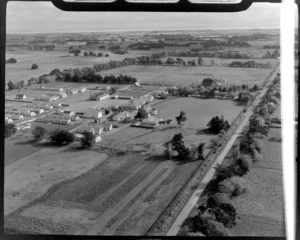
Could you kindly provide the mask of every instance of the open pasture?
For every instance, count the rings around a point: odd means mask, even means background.
[[[37,198],[43,195],[52,185],[62,181],[79,175],[91,169],[106,159],[106,155],[91,151],[68,150],[68,148],[65,147],[61,148],[45,148],[10,164],[5,167],[4,202],[4,214],[6,215]]]
[[[10,53],[12,52],[7,53],[6,58],[12,57],[16,58],[18,62],[14,64],[6,64],[5,66],[6,70],[5,79],[6,82],[10,81],[14,82],[22,80],[26,81],[31,78],[40,76],[44,74],[49,74],[52,70],[57,68],[61,70],[72,68],[94,67],[92,65],[103,63],[107,63],[110,61],[120,61],[126,58],[139,56],[139,53],[134,52],[129,54],[119,55],[121,54],[114,54],[109,52],[109,57],[74,56],[74,55],[67,52],[63,52],[31,51],[27,51],[19,53],[17,52]],[[32,70],[31,71],[31,67],[34,62],[38,65],[38,69]]]
[[[135,77],[141,84],[156,85],[181,85],[186,86],[195,83],[201,83],[203,79],[208,77],[215,78],[225,78],[228,83],[241,84],[247,84],[252,87],[255,84],[259,84],[269,75],[270,69],[237,68],[219,67],[191,66],[144,66],[134,65],[115,69],[104,71],[102,73],[107,75],[112,74],[118,75],[121,74],[129,75]]]
[[[222,116],[231,124],[239,113],[242,110],[243,106],[239,105],[232,101],[213,99],[184,98],[175,99],[166,101],[159,103],[154,106],[158,110],[157,118],[169,119],[168,118],[176,120],[175,117],[179,115],[180,111],[184,111],[187,115],[187,120],[184,124],[185,128],[190,128],[195,130],[199,129],[201,130],[207,128],[207,124],[210,119],[215,116]]]
[[[271,66],[273,66],[279,61],[276,59],[234,59],[216,58],[202,58],[203,60],[203,66],[211,66],[211,62],[213,59],[214,63],[214,66],[222,66],[222,64],[229,64],[234,61],[246,62],[247,61],[254,61],[258,63],[264,63],[262,64],[270,63]],[[196,57],[179,57],[187,63],[188,61],[195,60],[197,65],[198,58]],[[161,60],[164,62],[169,58],[162,58]],[[174,60],[178,57],[172,57]]]
[[[235,199],[233,203],[236,207],[241,219],[235,227],[230,231],[233,236],[239,236],[246,233],[250,236],[271,236],[284,237],[285,235],[284,191],[283,186],[282,164],[281,141],[270,141],[271,138],[281,139],[281,129],[272,128],[269,133],[267,138],[262,140],[262,160],[258,162],[253,163],[249,173],[245,177],[249,185],[249,193],[242,195]],[[248,233],[249,227],[253,222],[258,222],[261,224],[256,224]]]

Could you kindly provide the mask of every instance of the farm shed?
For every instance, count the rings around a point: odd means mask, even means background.
[[[67,116],[51,115],[47,115],[47,116],[36,119],[38,120],[35,121],[44,122],[56,123],[63,124],[67,124],[67,125],[71,124],[71,119]]]
[[[88,89],[85,87],[83,87],[79,89],[79,92],[82,93],[86,91]]]
[[[54,101],[60,98],[57,96],[40,96],[36,98],[35,97],[34,101],[38,101],[49,102]]]
[[[60,98],[66,98],[67,96],[68,95],[64,92],[61,92],[57,93],[50,93],[46,95],[51,96],[56,96]]]
[[[36,109],[40,108],[46,110],[53,110],[53,106],[46,104],[36,103],[36,102],[30,105],[27,105],[28,108]]]
[[[15,120],[24,120],[24,116],[22,115],[12,115],[12,119]]]
[[[110,131],[113,127],[111,123],[107,123],[109,124],[105,124],[103,127],[103,130],[106,131]]]
[[[25,94],[17,94],[16,97],[18,99],[26,99],[27,98]]]
[[[88,118],[98,119],[102,117],[102,112],[100,110],[96,109],[89,108],[91,109],[88,109],[84,112],[76,112],[75,114],[81,117]]]
[[[133,100],[133,97],[131,96],[118,96],[118,99],[125,100]]]
[[[84,135],[79,133],[75,133],[74,136],[75,134],[75,140],[78,141],[79,141],[84,138]],[[100,137],[99,135],[95,137],[94,142],[96,143],[101,141],[102,140],[101,135]]]
[[[63,92],[66,90],[63,88],[52,88],[43,86],[39,88],[38,87],[34,89],[38,90],[49,91],[59,92]]]
[[[120,121],[124,120],[124,118],[129,116],[129,112],[127,111],[123,111],[125,112],[122,112],[116,115],[112,118],[114,121]]]
[[[25,110],[19,109],[21,110],[14,109],[13,110],[9,110],[5,111],[5,113],[15,115],[21,115],[30,117],[35,116],[35,113],[33,112],[27,111],[29,110]]]

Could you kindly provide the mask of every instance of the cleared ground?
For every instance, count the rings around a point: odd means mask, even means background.
[[[6,215],[44,194],[52,185],[62,181],[79,175],[91,169],[106,159],[106,155],[91,151],[81,151],[74,149],[62,148],[45,148],[10,164],[5,167],[4,204],[4,214]]]
[[[245,83],[252,87],[255,84],[259,84],[266,78],[270,71],[270,69],[237,68],[219,67],[191,66],[150,66],[130,65],[132,66],[122,67],[101,72],[107,75],[112,74],[117,75],[121,74],[128,75],[135,77],[139,82],[143,84],[156,85],[188,85],[195,83],[201,83],[203,79],[208,77],[215,78],[225,78],[228,83],[241,84]]]

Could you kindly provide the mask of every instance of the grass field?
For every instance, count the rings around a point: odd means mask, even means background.
[[[281,142],[273,141],[269,139],[273,137],[281,140],[281,129],[271,129],[267,138],[262,141],[263,146],[262,151],[263,160],[259,162],[253,163],[250,171],[245,177],[250,187],[249,193],[240,196],[233,201],[241,218],[236,225],[230,231],[233,236],[268,236],[285,237],[285,231],[284,203],[283,186],[282,163]],[[252,225],[251,229],[248,228]]]
[[[214,116],[219,116],[223,115],[226,120],[230,123],[234,120],[241,110],[242,110],[243,106],[237,105],[234,102],[214,99],[177,98],[179,99],[167,100],[153,105],[158,111],[157,118],[170,119],[174,120],[173,124],[164,126],[164,125],[159,126],[156,131],[145,129],[129,127],[121,130],[116,133],[104,136],[103,140],[110,145],[117,145],[121,146],[134,145],[134,146],[151,144],[163,151],[162,144],[170,139],[175,134],[181,132],[185,137],[186,144],[190,146],[199,144],[201,142],[207,143],[209,146],[209,140],[215,137],[215,135],[208,134],[203,131],[207,128],[208,121]],[[180,111],[185,111],[187,115],[187,119],[182,130],[178,129],[175,117],[179,115]]]
[[[106,75],[113,74],[117,75],[122,74],[129,75],[137,78],[138,81],[143,84],[156,85],[154,84],[163,85],[189,85],[193,83],[201,83],[203,79],[208,77],[215,78],[225,78],[228,83],[242,84],[244,83],[252,86],[255,84],[259,84],[266,78],[270,71],[270,69],[237,68],[219,67],[212,67],[196,66],[192,67],[184,66],[172,66],[168,67],[164,66],[141,66],[136,65],[132,66],[129,66],[101,72]]]
[[[91,169],[105,159],[107,155],[97,153],[92,151],[88,152],[65,148],[57,148],[45,148],[10,164],[5,167],[4,210],[5,216],[20,207],[39,197],[46,192],[48,188],[54,184],[79,175]]]

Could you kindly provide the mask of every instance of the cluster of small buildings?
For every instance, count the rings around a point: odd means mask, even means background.
[[[93,100],[100,101],[106,99],[110,97],[108,93],[98,92],[94,93],[90,92],[90,99]]]
[[[36,121],[43,122],[59,124],[64,124],[69,125],[73,122],[71,121],[78,121],[79,119],[79,117],[75,116],[70,116],[63,114],[64,115],[53,113],[55,114],[50,114],[43,117],[37,118]]]

